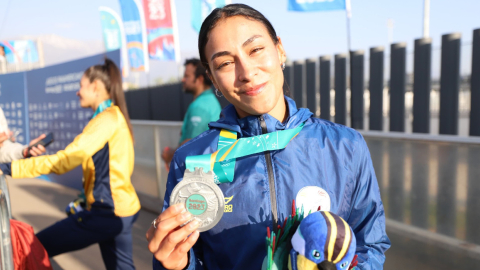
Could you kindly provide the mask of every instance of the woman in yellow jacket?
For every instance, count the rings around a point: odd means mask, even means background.
[[[103,259],[107,269],[134,269],[132,254],[132,239],[131,230],[140,209],[140,204],[130,178],[133,170],[134,160],[133,135],[124,95],[121,84],[121,74],[116,65],[110,60],[106,59],[104,65],[98,65],[88,68],[83,75],[77,95],[83,108],[90,108],[95,112],[91,120],[81,133],[64,149],[53,155],[32,158],[0,164],[0,170],[14,178],[29,178],[51,173],[62,174],[82,164],[84,180],[84,188],[87,205],[86,210],[67,217],[40,232],[36,235],[52,258],[59,254],[84,248],[95,243],[99,243]]]

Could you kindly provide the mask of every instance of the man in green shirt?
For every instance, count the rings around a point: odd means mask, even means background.
[[[182,81],[184,91],[193,95],[193,101],[188,108],[184,118],[179,145],[181,145],[192,139],[208,129],[208,123],[218,120],[221,112],[221,107],[212,89],[212,83],[206,74],[206,70],[199,59],[192,58],[194,59],[187,59],[184,65],[185,69],[184,75]],[[172,149],[167,146],[162,153],[162,157],[165,162],[168,170],[171,159],[176,149]]]

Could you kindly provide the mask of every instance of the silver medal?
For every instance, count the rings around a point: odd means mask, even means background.
[[[219,187],[214,182],[214,174],[212,171],[205,173],[202,168],[196,168],[192,173],[188,168],[185,172],[183,180],[176,185],[171,194],[170,201],[170,205],[182,203],[193,216],[192,220],[188,221],[187,223],[194,219],[198,220],[200,224],[197,230],[200,232],[206,231],[214,227],[220,220],[224,212],[224,198],[223,193]]]

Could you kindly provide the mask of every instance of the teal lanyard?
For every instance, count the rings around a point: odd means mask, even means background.
[[[111,99],[107,99],[109,100],[106,100],[99,105],[96,110],[92,117],[92,119],[99,114],[109,107],[110,107],[114,104],[113,103]]]
[[[287,130],[273,132],[252,137],[243,138],[236,140],[236,133],[226,130],[221,130],[217,151],[211,154],[200,155],[196,156],[190,156],[186,158],[186,168],[192,171],[197,167],[203,168],[204,173],[213,170],[215,177],[215,181],[217,184],[221,183],[232,182],[234,177],[235,159],[241,157],[267,151],[279,150],[284,149],[293,138],[302,130],[304,123],[296,128]]]

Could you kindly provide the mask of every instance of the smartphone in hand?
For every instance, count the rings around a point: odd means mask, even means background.
[[[51,132],[47,134],[46,137],[33,145],[29,146],[27,150],[26,157],[27,158],[31,157],[30,150],[34,147],[39,146],[37,145],[41,145],[45,147],[46,147],[51,144],[54,140],[54,136],[52,132]]]

